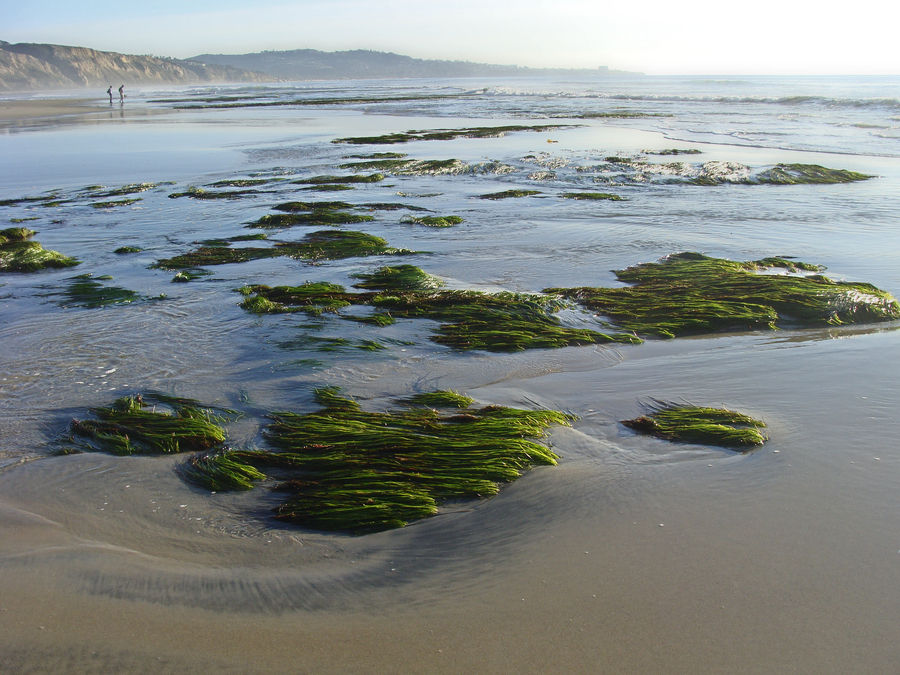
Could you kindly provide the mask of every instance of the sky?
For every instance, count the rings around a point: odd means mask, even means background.
[[[720,0],[467,0],[179,0],[126,1],[0,0],[0,40],[85,46],[104,51],[185,58],[205,53],[241,54],[266,50],[313,49],[328,51],[371,49],[422,58],[458,60],[537,67],[594,68],[600,66],[657,75],[900,75],[900,51],[896,47],[896,27],[900,18],[900,3],[866,0],[838,5],[791,0],[755,0],[751,2],[724,2]]]

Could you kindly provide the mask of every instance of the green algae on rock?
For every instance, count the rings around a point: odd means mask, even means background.
[[[401,219],[401,223],[427,226],[440,228],[449,227],[460,224],[465,221],[460,216],[429,216],[419,217],[407,215]]]
[[[223,190],[211,191],[200,188],[191,185],[185,192],[169,193],[168,198],[176,198],[187,197],[202,200],[235,199],[239,199],[260,194],[260,191],[254,189],[234,190]]]
[[[746,450],[763,444],[768,438],[759,430],[766,427],[765,423],[743,414],[725,409],[717,408],[677,405],[657,402],[650,413],[631,420],[623,420],[622,424],[637,432],[652,435],[669,441],[718,446]]]
[[[511,198],[517,198],[541,194],[541,192],[537,190],[510,189],[510,190],[486,194],[478,196],[479,199],[492,200],[497,200]]]
[[[356,174],[348,176],[342,176],[324,175],[292,181],[294,184],[318,185],[335,184],[349,184],[372,183],[383,181],[386,175],[379,173],[375,173],[370,175]]]
[[[607,193],[585,192],[572,192],[568,193],[563,193],[559,195],[561,198],[577,200],[594,200],[598,201],[602,200],[615,201],[623,201],[626,199],[618,195]]]
[[[688,155],[702,154],[702,151],[697,149],[679,149],[671,148],[673,149],[653,150],[641,150],[645,154],[649,154],[662,156],[683,155],[690,154]]]
[[[507,133],[521,131],[540,132],[573,128],[577,125],[517,125],[452,129],[414,130],[370,137],[354,137],[333,139],[332,143],[345,144],[396,144],[414,141],[447,140],[453,140],[459,138],[497,138],[505,136]]]
[[[117,399],[111,406],[89,409],[95,419],[73,420],[66,435],[55,443],[62,452],[97,451],[120,455],[147,454],[164,454],[206,450],[224,442],[226,435],[221,425],[231,416],[236,415],[234,411],[212,406],[205,406],[191,399],[181,398],[153,392],[145,392]]]
[[[353,286],[359,288],[393,292],[402,291],[425,291],[437,289],[443,286],[444,282],[440,278],[424,272],[421,268],[407,264],[394,266],[383,266],[370,273],[358,273],[350,276],[363,280]]]
[[[117,207],[126,206],[142,201],[142,198],[127,198],[118,200],[99,202],[92,203],[91,206],[96,209],[108,209]]]
[[[366,287],[382,289],[373,293],[348,292],[337,284],[270,287],[263,285],[251,286],[242,291],[248,296],[240,305],[253,313],[279,313],[304,312],[317,316],[349,305],[374,307],[375,316],[365,318],[364,322],[382,325],[400,318],[428,319],[441,322],[430,339],[440,344],[463,350],[514,351],[537,348],[553,348],[601,343],[640,343],[640,339],[630,333],[604,334],[593,330],[565,327],[553,313],[562,308],[563,302],[551,296],[510,293],[486,293],[475,291],[447,291],[433,290],[433,282],[422,278],[424,271],[411,267],[389,273],[383,268],[365,283]],[[393,283],[393,276],[412,279],[410,285],[421,284],[414,290],[397,290],[401,283]],[[374,317],[380,314],[389,316],[391,321],[380,322]],[[358,322],[362,317],[348,316]]]
[[[495,406],[469,409],[471,400],[451,392],[434,392],[402,401],[400,409],[387,412],[366,412],[352,399],[340,396],[337,388],[324,388],[314,391],[321,410],[304,414],[275,412],[264,436],[274,451],[228,451],[198,455],[182,465],[181,473],[188,481],[211,490],[245,489],[257,481],[260,470],[275,469],[282,480],[274,489],[287,495],[275,511],[277,519],[312,529],[362,534],[406,526],[409,522],[437,514],[439,503],[452,499],[484,498],[498,494],[501,484],[515,481],[523,472],[537,465],[555,465],[558,457],[545,446],[530,439],[543,438],[551,425],[569,425],[572,416],[552,410],[525,410]]]
[[[407,255],[415,252],[407,249],[389,247],[384,239],[358,231],[320,230],[306,235],[303,239],[297,242],[279,242],[269,248],[212,246],[202,246],[195,250],[172,258],[158,260],[152,268],[175,270],[249,261],[277,257],[288,257],[309,262],[320,260],[334,260],[355,257],[378,255]]]
[[[209,271],[201,268],[189,268],[187,269],[182,269],[175,274],[171,280],[172,283],[186,283],[213,274]]]
[[[249,179],[227,179],[218,181],[210,184],[210,187],[218,188],[229,187],[255,187],[285,180],[285,178],[253,178]]]
[[[340,184],[321,184],[317,185],[310,185],[301,189],[308,191],[320,191],[324,192],[353,190],[356,188],[352,185]]]
[[[763,274],[767,269],[779,268],[789,272],[822,271],[819,267],[780,258],[768,258],[760,261],[738,262],[708,257],[697,253],[681,253],[668,256],[655,263],[646,263],[615,272],[619,280],[634,285],[624,288],[552,288],[543,290],[573,300],[605,317],[615,326],[640,334],[670,338],[692,334],[802,326],[820,326],[897,320],[900,316],[900,304],[889,294],[869,284],[834,281],[819,274]]]
[[[840,169],[831,169],[818,165],[794,163],[790,164],[778,164],[774,168],[758,173],[755,178],[755,182],[762,184],[781,185],[812,184],[835,184],[861,181],[870,179],[876,176]]]
[[[356,224],[374,220],[373,216],[354,214],[331,210],[322,209],[306,213],[294,213],[268,214],[246,226],[252,228],[278,228],[289,227],[297,225],[310,226]]]
[[[114,250],[114,253],[119,254],[124,254],[142,252],[143,250],[142,248],[135,246],[124,246],[118,248]]]
[[[512,173],[513,167],[495,162],[482,162],[471,164],[458,159],[451,159],[441,160],[424,160],[402,159],[376,160],[344,164],[340,168],[360,170],[365,169],[371,170],[375,169],[389,173],[396,176],[429,176],[452,175],[467,175],[483,173]]]
[[[64,268],[79,265],[80,261],[52,250],[45,250],[39,242],[29,240],[37,233],[32,230],[22,227],[15,227],[0,230],[0,272],[31,272],[51,268]]]

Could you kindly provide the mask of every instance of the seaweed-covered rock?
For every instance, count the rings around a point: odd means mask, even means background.
[[[889,294],[867,283],[834,281],[820,274],[821,267],[796,262],[783,258],[768,258],[760,261],[738,262],[709,257],[696,253],[681,253],[668,256],[655,263],[646,263],[615,272],[618,279],[634,285],[624,288],[550,288],[543,291],[565,297],[608,318],[614,325],[636,333],[670,338],[682,335],[765,328],[827,325],[888,321],[900,318],[900,304]],[[779,268],[784,274],[758,273]]]
[[[263,435],[275,451],[231,451],[206,453],[190,458],[181,468],[182,475],[192,483],[214,490],[250,488],[266,469],[276,470],[282,481],[275,489],[287,495],[276,511],[276,518],[313,529],[366,533],[404,526],[410,521],[437,514],[439,503],[449,499],[490,497],[498,492],[500,484],[515,481],[521,472],[537,465],[556,465],[557,456],[545,446],[529,439],[543,437],[550,425],[568,425],[571,416],[551,410],[524,410],[494,406],[470,409],[472,400],[452,392],[431,392],[400,401],[401,409],[387,412],[365,412],[354,400],[342,397],[334,387],[316,390],[320,411],[304,414],[276,413]]]
[[[767,439],[760,430],[766,426],[763,422],[741,413],[719,408],[703,407],[657,403],[649,413],[635,419],[622,421],[623,425],[637,432],[652,435],[666,440],[717,446],[746,450],[763,444]]]
[[[14,227],[0,230],[0,272],[31,272],[49,268],[64,268],[77,265],[80,261],[52,250],[45,250],[40,243],[35,241],[30,241],[36,232],[23,227]]]

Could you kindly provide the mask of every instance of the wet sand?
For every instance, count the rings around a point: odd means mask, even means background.
[[[110,104],[101,105],[97,99],[71,99],[56,98],[50,99],[0,100],[0,122],[9,122],[19,120],[32,120],[104,112],[110,111]]]

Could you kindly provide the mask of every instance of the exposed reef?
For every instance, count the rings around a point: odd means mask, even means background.
[[[63,268],[77,265],[80,261],[52,250],[45,250],[40,243],[30,240],[37,232],[23,227],[14,227],[0,230],[0,272],[32,272],[49,268]]]
[[[479,199],[492,200],[498,200],[512,198],[519,198],[529,196],[538,195],[542,193],[537,190],[510,189],[510,190],[486,194],[478,196]]]
[[[816,326],[885,321],[900,319],[900,305],[891,295],[869,284],[835,281],[819,274],[821,267],[778,258],[741,262],[708,257],[698,253],[679,253],[667,257],[656,263],[646,263],[615,272],[619,280],[634,285],[624,288],[550,288],[543,291],[574,300],[579,304],[605,317],[615,326],[643,335],[654,335],[669,338],[692,334],[802,326]],[[783,274],[760,273],[779,269]]]
[[[384,316],[385,323],[368,316],[365,322],[381,325],[403,318],[430,319],[441,323],[430,339],[440,344],[463,350],[514,351],[535,348],[552,348],[610,342],[637,343],[641,340],[630,333],[604,334],[589,329],[564,327],[555,314],[564,304],[552,296],[509,293],[486,293],[475,291],[437,291],[435,278],[412,265],[399,268],[381,268],[373,275],[364,276],[364,282],[358,285],[376,292],[348,292],[338,284],[310,283],[299,286],[249,286],[241,290],[247,298],[240,304],[249,311],[260,314],[302,312],[315,316],[352,306],[368,306],[375,310],[375,317]]]
[[[406,224],[413,224],[441,228],[450,227],[463,223],[463,218],[456,216],[413,216],[407,215],[402,218],[400,222]]]
[[[507,126],[483,127],[453,129],[415,130],[370,137],[351,137],[334,139],[332,143],[353,144],[399,144],[413,141],[450,140],[461,138],[497,138],[502,137],[508,133],[521,131],[542,132],[573,128],[578,125],[511,125]]]
[[[626,198],[613,194],[607,193],[585,192],[570,192],[560,194],[559,197],[566,199],[600,201],[624,201]]]
[[[320,260],[333,260],[360,256],[383,255],[402,255],[414,253],[410,250],[390,247],[384,239],[358,231],[322,230],[308,234],[299,242],[278,242],[268,248],[217,246],[204,246],[184,254],[167,259],[158,260],[152,267],[161,269],[176,270],[232,263],[237,263],[260,259],[279,257],[288,257],[309,262]]]

